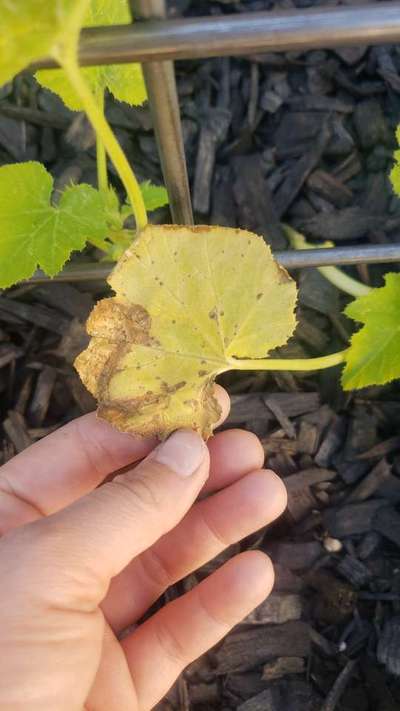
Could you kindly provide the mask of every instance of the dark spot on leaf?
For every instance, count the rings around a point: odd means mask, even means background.
[[[216,320],[217,316],[217,310],[215,306],[209,313],[208,315],[210,319]]]
[[[203,376],[207,375],[207,371],[205,370],[199,370],[198,373],[199,377],[205,377]]]
[[[262,298],[263,294],[263,292],[259,292],[261,293],[258,293],[256,297],[258,301],[259,300]]]

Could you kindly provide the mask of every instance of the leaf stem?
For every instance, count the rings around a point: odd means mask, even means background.
[[[332,266],[318,267],[318,270],[329,282],[344,292],[354,297],[362,296],[372,291],[370,287],[351,277],[337,267]],[[308,243],[305,236],[285,224],[284,228],[289,239],[291,246],[299,250],[319,248],[327,248],[333,246],[332,242],[326,242],[321,245],[315,245]]]
[[[275,370],[298,371],[307,371],[320,370],[335,366],[345,362],[348,349],[326,356],[313,358],[299,359],[276,359],[272,358],[260,359],[231,359],[232,367],[237,370]]]
[[[98,187],[101,192],[106,192],[108,188],[107,157],[103,141],[100,135],[96,132],[96,153],[97,173]],[[104,117],[104,90],[99,90],[97,97],[97,101],[99,109]]]
[[[337,267],[331,266],[325,266],[318,269],[321,274],[331,283],[339,289],[348,294],[356,298],[368,294],[372,288],[351,277]]]
[[[71,84],[82,101],[89,119],[94,127],[96,134],[103,142],[105,149],[113,163],[126,190],[134,213],[137,229],[141,231],[147,224],[147,214],[139,185],[126,157],[114,134],[100,109],[97,105],[94,97],[81,72],[77,61],[70,56],[61,56],[56,57],[66,73]]]

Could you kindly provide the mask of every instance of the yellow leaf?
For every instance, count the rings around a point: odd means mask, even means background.
[[[99,401],[99,415],[121,430],[144,435],[156,434],[163,437],[179,427],[193,428],[208,438],[221,413],[213,394],[214,379],[220,373],[240,367],[240,358],[264,358],[271,349],[285,344],[295,328],[296,285],[287,273],[274,261],[269,248],[261,237],[243,230],[220,227],[187,227],[150,225],[145,229],[120,260],[108,281],[117,296],[98,302],[89,318],[87,328],[92,337],[88,348],[77,358],[76,366],[84,383]]]

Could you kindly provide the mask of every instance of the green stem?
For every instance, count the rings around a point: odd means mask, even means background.
[[[318,271],[330,282],[335,286],[344,292],[354,297],[364,296],[371,291],[370,287],[351,277],[337,267],[331,266],[318,267]],[[288,236],[290,243],[294,248],[299,250],[319,248],[326,248],[334,246],[332,242],[326,242],[322,245],[313,245],[307,242],[305,236],[285,224],[284,228]]]
[[[58,60],[67,75],[68,79],[83,103],[86,112],[97,134],[102,141],[106,150],[116,169],[128,195],[134,213],[136,224],[138,230],[145,228],[147,224],[147,214],[139,185],[132,171],[128,161],[115,136],[97,104],[89,87],[81,73],[77,61],[73,57],[59,56]]]
[[[100,191],[107,192],[108,188],[107,158],[107,156],[103,141],[99,134],[96,134],[96,155],[97,171],[98,187]],[[104,117],[104,89],[98,92],[97,101],[99,109]]]
[[[261,359],[232,359],[232,367],[237,370],[275,370],[298,371],[311,371],[324,369],[338,365],[345,362],[348,349],[322,357],[302,359],[275,359],[271,358]]]
[[[97,248],[105,252],[108,252],[110,245],[106,240],[98,239],[91,237],[87,239],[89,243],[90,243]]]
[[[319,272],[330,282],[335,286],[344,292],[352,296],[357,297],[365,295],[371,291],[372,288],[351,277],[337,267],[332,266],[318,267]]]

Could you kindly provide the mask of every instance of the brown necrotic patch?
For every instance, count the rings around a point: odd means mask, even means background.
[[[149,334],[151,325],[151,319],[147,311],[140,305],[132,304],[122,301],[115,297],[104,299],[98,302],[92,312],[87,322],[87,330],[90,335],[104,338],[111,343],[122,343],[127,342],[145,345],[150,343],[150,338]]]

